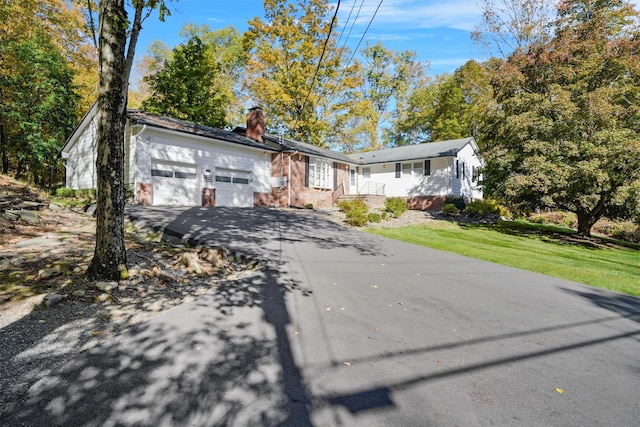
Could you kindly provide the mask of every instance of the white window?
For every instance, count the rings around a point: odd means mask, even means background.
[[[405,163],[403,164],[402,165],[402,176],[411,176],[411,170],[412,166],[411,163]]]
[[[309,158],[309,187],[328,188],[328,189],[332,188],[332,171],[331,162],[325,159],[317,158]]]
[[[350,171],[350,184],[351,186],[355,186],[356,184],[356,176],[355,171],[356,170],[352,169]]]
[[[371,172],[370,167],[363,167],[362,172],[363,178],[366,179],[370,179],[371,176]]]
[[[423,174],[423,163],[421,162],[416,162],[418,163],[414,163],[413,166],[414,174],[417,176],[419,176]]]

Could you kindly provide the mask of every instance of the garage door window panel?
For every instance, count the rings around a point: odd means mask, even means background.
[[[152,176],[157,177],[162,177],[171,178],[175,175],[173,175],[173,171],[169,170],[153,169],[152,168],[151,174]]]
[[[176,171],[175,174],[175,178],[180,179],[196,179],[196,174],[192,172],[184,172]]]

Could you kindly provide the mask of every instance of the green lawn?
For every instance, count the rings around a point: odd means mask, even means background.
[[[370,233],[493,262],[509,266],[625,293],[631,295],[640,296],[640,245],[620,245],[609,239],[579,239],[570,229],[518,222],[504,222],[494,225],[464,224],[444,221],[436,221],[424,225],[400,228],[380,229],[367,229]]]

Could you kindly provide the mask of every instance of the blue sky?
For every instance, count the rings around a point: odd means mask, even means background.
[[[416,52],[419,60],[431,63],[429,74],[433,76],[446,72],[452,72],[470,59],[483,60],[483,51],[470,40],[470,32],[480,21],[480,11],[477,0],[436,1],[432,0],[384,0],[372,22],[371,20],[381,0],[341,0],[338,16],[339,20],[338,33],[343,32],[349,13],[354,8],[345,33],[345,38],[359,9],[359,14],[348,40],[348,45],[353,49],[361,39],[369,22],[371,24],[362,41],[360,48],[364,47],[366,42],[374,43],[380,41],[388,48],[396,50],[411,50]],[[180,43],[179,31],[186,23],[207,24],[214,30],[233,24],[241,33],[246,30],[248,21],[257,16],[264,18],[262,0],[181,0],[170,4],[172,14],[162,24],[154,15],[144,22],[137,48],[137,59],[145,55],[147,45],[154,40],[163,40],[170,48]],[[335,6],[337,1],[331,0],[331,4]]]

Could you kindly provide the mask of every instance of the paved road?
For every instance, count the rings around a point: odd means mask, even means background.
[[[640,426],[640,299],[353,231],[330,222],[317,213],[261,209],[194,208],[186,209],[132,208],[127,212],[139,221],[197,241],[225,247],[261,261],[263,267],[251,277],[230,284],[210,295],[179,307],[87,353],[32,387],[27,408],[11,421],[47,425],[173,425],[418,426],[475,426],[494,425],[553,426]]]

